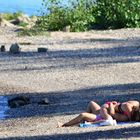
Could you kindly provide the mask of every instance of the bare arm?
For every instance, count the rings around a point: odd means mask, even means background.
[[[123,110],[125,110],[125,112],[124,112],[126,116],[127,116],[130,121],[131,119],[131,113],[134,106],[134,105],[128,102],[125,104],[124,103]]]
[[[100,114],[102,118],[106,120],[107,119],[113,118],[109,115],[107,108],[108,110],[109,106],[106,104],[105,104],[101,107],[100,112]]]
[[[115,113],[115,114],[111,116],[117,121],[128,121],[128,117],[125,115],[117,113]]]
[[[109,113],[112,117],[115,113],[115,105],[112,103],[110,103],[109,108]]]

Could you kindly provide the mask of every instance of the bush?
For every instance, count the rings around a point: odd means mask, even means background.
[[[18,11],[20,12],[12,13],[5,13],[1,14],[1,17],[7,20],[10,20],[17,19],[17,16],[18,18],[21,14],[22,16],[22,12]]]
[[[46,9],[47,12],[45,14],[43,11],[43,14],[38,23],[40,23],[39,24],[43,30],[48,30],[52,31],[63,30],[64,27],[69,26],[71,31],[83,31],[87,30],[90,26],[95,20],[93,16],[92,15],[92,11],[93,5],[90,4],[92,0],[90,0],[87,4],[87,1],[83,0],[77,0],[77,2],[69,1],[69,4],[70,6],[63,5],[59,0],[47,0],[47,2],[44,0],[43,1],[43,5]]]
[[[95,22],[95,19],[92,13],[94,8],[94,6],[92,2],[93,1],[78,0],[76,4],[76,2],[72,4],[72,8],[71,8],[68,16],[70,21],[71,31],[85,31],[89,29],[90,29],[91,25]]]
[[[101,26],[101,27],[106,29],[107,28],[118,28],[135,27],[140,27],[140,13],[139,15],[140,7],[140,0],[106,0],[97,0],[97,8],[96,6],[98,13],[97,11],[97,15],[95,15],[96,20],[97,24]]]
[[[140,27],[140,13],[139,15],[140,7],[140,0],[96,0],[94,3],[93,0],[69,0],[67,5],[62,4],[62,0],[43,0],[43,3],[42,3],[44,7],[42,11],[42,15],[37,23],[40,28],[40,29],[45,30],[54,31],[63,30],[66,26],[70,26],[70,31],[85,31],[91,29],[91,28],[106,29],[126,28],[129,27],[129,28]]]

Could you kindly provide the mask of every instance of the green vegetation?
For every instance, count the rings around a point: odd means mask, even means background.
[[[128,28],[135,27],[140,27],[140,13],[139,15],[140,7],[140,0],[96,0],[96,2],[93,2],[93,0],[69,0],[67,5],[62,4],[62,0],[43,0],[42,4],[44,7],[42,11],[42,15],[37,23],[41,30],[53,31],[62,30],[63,30],[64,27],[69,26],[70,26],[70,31],[85,31],[93,28],[98,29],[108,29],[125,28],[130,27]]]
[[[98,14],[94,16],[96,16],[96,23],[102,26],[102,28],[119,28],[136,27],[140,27],[140,13],[139,15],[140,9],[140,0],[107,0],[109,1],[103,0],[98,0],[97,3],[97,8]]]
[[[23,12],[18,11],[20,12],[13,13],[15,14],[11,13],[4,13],[0,14],[1,17],[7,20],[12,20],[16,19],[23,14],[21,13]]]
[[[27,29],[28,23],[24,22],[22,22],[18,23],[18,26],[22,26],[23,29],[19,33],[19,35],[27,35],[31,36],[36,35],[43,35],[47,33],[48,36],[48,32],[45,31],[62,31],[67,27],[69,27],[69,30],[73,32],[86,31],[92,29],[108,29],[129,28],[139,28],[140,26],[140,0],[86,0],[69,0],[64,6],[64,1],[62,0],[42,0],[42,5],[43,7],[41,11],[42,15],[42,16],[38,17],[38,19],[35,25],[31,29]],[[14,14],[9,13],[3,14],[0,15],[3,18],[7,20],[12,20],[16,19],[23,14],[22,12],[18,12]]]
[[[55,31],[59,30],[63,30],[64,27],[69,26],[71,31],[84,31],[89,29],[91,24],[95,22],[95,19],[92,13],[93,13],[94,6],[92,0],[91,0],[88,2],[85,0],[77,0],[76,2],[70,1],[68,3],[69,6],[63,5],[62,7],[62,3],[58,0],[46,0],[48,1],[43,0],[43,5],[47,12],[43,12],[43,16],[40,18],[40,22],[39,22],[40,27],[44,30]],[[45,11],[44,9],[43,11]]]
[[[34,36],[39,35],[50,36],[49,32],[45,32],[37,28],[34,27],[31,29],[24,28],[20,30],[22,31],[18,32],[18,36]]]

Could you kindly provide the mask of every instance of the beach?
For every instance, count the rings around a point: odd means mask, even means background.
[[[97,30],[93,30],[86,32],[73,33],[67,32],[50,32],[49,35],[28,37],[28,36],[21,37],[17,36],[16,28],[2,27],[0,30],[0,45],[5,45],[6,49],[6,52],[0,52],[0,95],[10,99],[17,96],[22,95],[29,97],[31,100],[31,104],[16,108],[9,109],[4,113],[7,115],[6,119],[0,120],[0,139],[5,140],[14,139],[31,139],[36,140],[41,139],[56,140],[81,140],[104,139],[139,139],[140,135],[140,124],[126,124],[114,126],[80,128],[79,126],[60,128],[57,127],[58,122],[65,122],[76,116],[85,110],[88,102],[93,100],[101,104],[106,101],[115,100],[120,101],[118,102],[129,100],[140,100],[139,92],[140,90],[140,75],[139,71],[140,67],[140,29]],[[22,52],[18,54],[10,54],[9,49],[12,43],[19,43]],[[44,98],[48,98],[50,103],[47,105],[38,105],[37,102]],[[40,46],[49,50],[45,53],[40,53],[36,51]]]

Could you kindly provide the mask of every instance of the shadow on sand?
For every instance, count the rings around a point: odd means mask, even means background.
[[[11,71],[9,72],[16,71],[24,71],[41,70],[45,70],[49,71],[61,69],[84,69],[90,67],[98,67],[106,65],[116,64],[121,63],[125,63],[140,62],[140,46],[126,46],[124,47],[119,47],[107,48],[101,49],[103,48],[96,49],[98,48],[92,49],[88,49],[72,50],[68,50],[48,51],[47,53],[27,52],[21,52],[20,54],[10,55],[6,53],[0,53],[0,58],[1,62],[4,61],[5,68],[1,69],[0,67],[0,72],[7,71]],[[16,65],[16,67],[13,66]]]
[[[131,127],[127,128],[123,128],[110,130],[105,130],[99,131],[99,130],[91,132],[78,133],[76,134],[77,133],[67,134],[57,134],[53,135],[35,136],[19,137],[4,138],[1,140],[18,140],[22,139],[29,140],[87,140],[104,139],[119,139],[123,138],[128,139],[132,137],[137,138],[139,138],[140,136],[140,127]]]
[[[35,116],[52,116],[66,114],[73,114],[78,113],[86,109],[86,106],[89,101],[93,100],[101,104],[107,101],[114,100],[121,102],[129,100],[140,100],[140,95],[139,97],[140,89],[140,83],[131,83],[129,84],[104,86],[100,87],[90,87],[85,89],[81,89],[72,91],[57,92],[35,93],[22,93],[7,95],[6,97],[9,99],[14,97],[18,95],[23,95],[31,98],[31,104],[18,108],[14,109],[10,109],[6,112],[8,116],[7,115],[7,119],[12,118],[21,118]],[[7,53],[0,53],[1,64],[4,60],[5,69],[0,68],[0,72],[13,71],[17,71],[48,70],[67,69],[83,69],[89,67],[96,67],[102,65],[107,65],[112,64],[123,63],[140,62],[140,46],[134,46],[130,47],[129,46],[125,47],[120,47],[100,49],[86,49],[78,50],[52,51],[48,51],[48,53],[40,54],[36,52],[22,52],[16,55],[7,55]],[[27,139],[27,140],[31,139],[35,140],[42,139],[40,140],[47,139],[54,139],[52,140],[66,139],[73,140],[94,139],[94,135],[96,135],[96,138],[100,138],[104,139],[107,135],[109,139],[110,138],[128,138],[133,136],[136,137],[140,137],[140,133],[139,131],[140,127],[136,127],[132,128],[124,128],[113,130],[99,131],[93,132],[89,132],[74,134],[76,133],[70,134],[64,134],[44,136],[15,137],[7,138],[3,138],[3,140],[14,139]],[[48,98],[51,103],[48,105],[38,105],[37,102],[44,98]],[[101,40],[84,40],[85,42],[90,41],[88,42],[97,41],[101,41]],[[22,67],[24,63],[25,67]],[[107,40],[102,40],[103,42]],[[71,43],[70,41],[66,43]],[[35,66],[32,64],[36,64]],[[121,132],[121,136],[119,135]]]
[[[107,86],[84,89],[81,89],[72,91],[58,92],[38,93],[18,93],[21,95],[28,96],[31,100],[31,104],[22,107],[10,109],[7,112],[7,119],[10,118],[19,118],[23,117],[40,116],[44,116],[42,115],[48,116],[53,115],[71,114],[78,113],[85,110],[87,105],[89,101],[93,100],[99,103],[100,104],[102,104],[107,101],[114,100],[121,102],[129,100],[139,100],[140,102],[140,95],[139,97],[140,89],[140,83],[131,83],[133,84],[115,85]],[[47,105],[38,105],[37,102],[44,98],[48,98],[51,104]],[[14,97],[18,95],[17,94],[13,95],[14,94],[6,96],[9,99]]]

